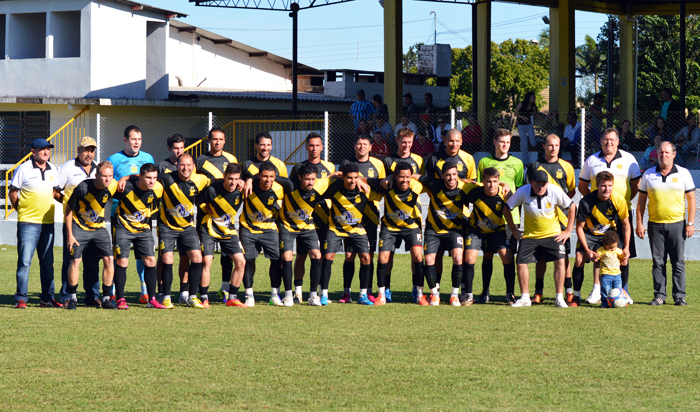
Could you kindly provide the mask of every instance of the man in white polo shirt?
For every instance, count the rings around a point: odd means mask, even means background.
[[[95,179],[96,165],[94,161],[96,150],[96,141],[91,137],[85,136],[81,140],[77,150],[79,156],[64,163],[59,169],[57,187],[64,192],[57,198],[63,202],[63,210],[75,187],[85,179]],[[99,267],[99,259],[83,259],[83,265],[89,267],[84,271],[83,284],[85,292],[85,302],[86,306],[100,307],[99,292],[100,284],[98,275]],[[61,290],[61,300],[65,305],[71,296],[67,291],[68,269],[70,262],[69,248],[63,248],[63,260],[61,272],[62,285]],[[67,232],[64,221],[63,234],[63,244],[67,244]],[[89,251],[84,256],[91,256]]]
[[[54,300],[54,258],[53,254],[54,238],[54,215],[55,207],[54,196],[57,180],[57,167],[48,161],[50,157],[50,149],[55,147],[45,139],[39,137],[31,142],[31,158],[20,165],[15,172],[10,186],[9,197],[12,205],[18,212],[17,235],[18,262],[16,275],[17,285],[15,300],[17,309],[27,309],[26,304],[28,300],[28,280],[31,261],[36,250],[40,265],[41,293],[41,307],[59,308],[63,305]]]
[[[600,135],[601,151],[589,156],[583,165],[580,172],[578,189],[583,197],[597,189],[595,176],[602,171],[610,172],[614,177],[613,191],[625,198],[629,210],[631,210],[631,200],[637,195],[639,181],[641,174],[639,166],[634,156],[626,151],[619,149],[619,135],[616,128],[606,128]],[[600,303],[600,279],[594,277],[594,287],[587,300],[591,304]],[[621,267],[621,280],[624,289],[628,291],[629,263]],[[629,246],[630,258],[636,257],[636,249],[633,235]],[[574,268],[573,279],[582,278],[584,267]],[[621,227],[617,229],[620,238],[624,240],[624,234]],[[631,230],[635,230],[630,218]]]
[[[684,248],[686,238],[693,236],[696,205],[695,200],[695,185],[692,177],[688,170],[674,164],[676,149],[675,145],[669,142],[663,142],[659,149],[659,165],[645,171],[639,185],[639,195],[637,211],[637,235],[643,240],[645,232],[643,225],[643,219],[648,197],[649,201],[649,211],[648,232],[652,256],[653,268],[654,298],[649,305],[658,306],[663,305],[667,297],[666,290],[666,275],[665,271],[666,255],[670,258],[672,269],[672,296],[676,306],[686,306]],[[687,202],[688,221],[684,220]]]

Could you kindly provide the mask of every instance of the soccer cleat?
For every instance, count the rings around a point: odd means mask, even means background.
[[[601,302],[601,295],[599,291],[591,291],[591,292],[586,300],[587,303],[592,304],[600,304]]]
[[[294,304],[294,298],[292,297],[286,297],[282,299],[282,303],[284,307],[292,307]]]
[[[483,293],[475,303],[478,304],[486,304],[490,302],[490,296],[487,294],[483,295]]]
[[[179,299],[179,303],[185,305],[186,305],[188,301],[188,298],[187,298],[182,295],[180,295]]]
[[[41,302],[40,305],[41,308],[61,308],[64,306],[53,299],[47,302]]]
[[[165,309],[165,306],[158,302],[156,298],[154,296],[147,304],[147,308],[161,309]]]
[[[573,297],[569,305],[571,307],[580,307],[581,305],[581,301],[579,296],[573,296]]]
[[[217,292],[220,299],[222,299],[222,302],[226,304],[229,298],[229,292],[225,290],[218,290],[218,292]]]
[[[522,297],[512,304],[512,307],[516,308],[519,307],[528,307],[532,305],[532,303],[530,299],[528,298],[526,299]]]
[[[85,305],[89,307],[92,307],[99,308],[102,306],[102,302],[97,298],[91,298],[85,300]],[[68,303],[68,300],[67,300],[63,302],[64,305]]]
[[[348,293],[344,293],[342,297],[339,301],[339,303],[352,303],[352,299],[350,294]]]
[[[322,306],[321,304],[321,300],[318,296],[314,296],[314,297],[309,298],[308,303],[309,306]]]
[[[116,304],[110,299],[108,299],[104,301],[101,306],[102,309],[112,310],[116,310],[117,308]]]
[[[27,309],[27,306],[25,301],[23,300],[19,300],[16,304],[15,308],[18,309]]]
[[[439,306],[440,304],[440,299],[439,294],[432,294],[430,298],[430,305],[433,306]]]
[[[327,295],[322,295],[320,298],[320,302],[322,306],[327,306],[331,301],[329,300]]]
[[[538,293],[537,293],[533,296],[532,303],[537,304],[541,304],[543,300],[543,295]]]
[[[150,299],[148,294],[141,294],[140,297],[140,301],[142,304],[146,304],[148,303]]]
[[[423,306],[428,306],[429,304],[425,296],[426,295],[422,295],[415,300],[416,304]]]
[[[298,304],[304,303],[303,302],[303,296],[304,295],[295,293],[294,297],[293,298],[293,303]]]
[[[385,291],[384,298],[385,296],[386,303],[392,303],[392,292],[387,288]]]
[[[195,296],[192,296],[187,302],[187,306],[189,307],[196,308],[200,308],[200,309],[204,308],[204,307],[201,301]]]
[[[687,306],[687,303],[684,297],[681,297],[676,299],[674,305],[677,306]]]
[[[473,297],[468,296],[463,300],[461,301],[461,305],[464,306],[471,306],[474,302],[474,301]]]
[[[235,307],[245,307],[246,305],[238,299],[236,298],[232,299],[228,299],[226,302],[226,306]]]
[[[254,307],[255,305],[255,300],[253,295],[249,296],[246,296],[245,305],[248,307]]]
[[[555,307],[562,308],[567,308],[568,306],[564,298],[558,298],[560,299],[556,299],[555,306]]]
[[[574,297],[573,293],[566,293],[565,296],[566,303],[570,305],[573,301],[573,297]]]
[[[368,293],[367,297],[373,304],[376,300],[376,298],[370,293]]]
[[[208,299],[206,299],[201,302],[203,307],[203,308],[208,309],[210,308],[210,304]]]
[[[129,307],[125,299],[123,298],[122,298],[117,301],[117,308],[120,310],[128,310],[129,308]]]
[[[279,295],[275,295],[271,297],[269,301],[269,305],[273,306],[277,306],[279,307],[283,306],[282,300],[280,299]]]
[[[419,298],[418,299],[417,288],[416,286],[413,286],[411,293],[412,300],[415,302],[417,302]]]
[[[650,305],[655,306],[661,306],[665,304],[665,301],[660,298],[656,297],[650,302]]]
[[[451,306],[461,306],[461,304],[458,296],[451,296],[450,301]]]
[[[165,309],[173,309],[174,307],[174,305],[172,303],[170,298],[166,298],[168,299],[163,299],[162,305],[163,305]]]
[[[76,310],[77,306],[77,300],[73,299],[71,299],[65,307],[68,310]],[[19,307],[19,303],[23,303],[23,301],[20,301],[18,304]],[[23,307],[26,308],[26,306]]]
[[[371,301],[366,294],[363,294],[362,296],[361,294],[357,302],[357,303],[363,305],[374,305],[374,302]]]
[[[387,303],[386,298],[387,297],[380,294],[379,294],[373,303],[374,303],[375,306],[381,306],[386,304]]]
[[[110,295],[110,300],[112,300],[116,305],[117,300],[115,295]]]
[[[514,294],[512,293],[507,293],[506,296],[506,301],[507,305],[511,306],[517,301]]]

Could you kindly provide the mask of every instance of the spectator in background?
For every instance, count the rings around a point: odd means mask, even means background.
[[[413,102],[413,98],[411,94],[412,93],[407,93],[403,96],[404,102],[404,106],[403,110],[404,114],[412,115],[416,115],[420,114],[420,110],[417,105]],[[413,120],[413,117],[410,118]]]
[[[682,127],[683,121],[680,104],[672,98],[672,94],[670,88],[663,88],[661,91],[661,98],[663,102],[660,110],[659,117],[663,118],[671,134],[674,133]]]
[[[428,114],[434,114],[438,112],[438,110],[433,104],[433,95],[430,93],[425,93],[424,98],[424,99],[426,106],[425,113]]]
[[[608,117],[603,113],[602,108],[604,97],[601,93],[596,93],[593,98],[593,102],[589,109],[592,119],[591,127],[595,129],[599,134],[603,127],[603,120]],[[587,129],[588,131],[588,124]]]
[[[656,166],[658,163],[658,150],[660,146],[664,139],[659,135],[657,135],[654,140],[654,145],[646,149],[644,156],[642,160],[642,169],[646,170]]]
[[[483,135],[481,127],[478,125],[476,115],[471,113],[468,118],[468,124],[462,131],[462,137],[463,141],[462,143],[461,150],[463,150],[472,153],[476,151],[481,148],[482,138]]]
[[[487,130],[485,134],[486,138],[484,143],[485,145],[484,150],[490,153],[494,153],[495,148],[494,141],[496,138],[496,130],[503,128],[503,118],[500,116],[495,119],[495,120],[493,125]]]
[[[559,121],[559,113],[556,111],[550,111],[547,116],[546,121],[546,125],[547,135],[555,134],[562,139],[565,126],[562,122]]]
[[[356,130],[355,134],[356,136],[365,135],[370,135],[372,131],[372,123],[364,119],[360,119],[359,124]]]
[[[384,133],[376,130],[373,134],[373,142],[371,148],[371,154],[378,158],[383,159],[389,155],[390,151],[389,146],[385,138]]]
[[[359,129],[359,121],[362,119],[370,121],[372,120],[372,117],[375,111],[374,106],[370,102],[365,99],[365,93],[363,89],[358,89],[356,96],[356,100],[351,106],[350,113],[350,117],[354,123],[355,129]]]
[[[678,132],[675,136],[675,143],[678,145],[682,145],[681,148],[682,151],[686,151],[691,148],[695,148],[700,142],[700,128],[698,128],[696,119],[693,115],[689,115],[686,119],[686,126]]]
[[[634,134],[631,130],[631,123],[629,120],[625,120],[621,123],[621,127],[618,130],[620,137],[620,146],[629,151],[635,140]]]
[[[373,133],[379,131],[385,134],[384,135],[385,139],[389,139],[393,137],[394,130],[391,124],[386,120],[386,116],[380,115],[375,117],[375,124],[372,130]]]
[[[538,109],[536,105],[536,96],[534,92],[527,92],[522,102],[519,103],[515,110],[520,140],[521,151],[523,155],[523,161],[526,168],[529,163],[527,153],[531,147],[536,148],[537,146],[537,138],[535,134],[533,121],[535,116],[538,114]]]
[[[417,125],[410,121],[410,117],[406,114],[404,114],[401,118],[401,123],[396,126],[395,131],[395,135],[399,136],[398,135],[398,131],[402,128],[409,128],[412,132],[413,130],[414,135],[418,133],[418,130]]]
[[[670,130],[667,126],[667,124],[663,117],[659,116],[656,120],[655,123],[648,127],[645,131],[650,140],[650,143],[653,144],[656,136],[660,135],[664,141],[671,141],[673,136]]]
[[[411,151],[416,154],[422,157],[425,157],[435,152],[435,148],[433,142],[426,136],[422,133],[418,132],[416,139],[412,146]]]
[[[435,133],[436,137],[438,143],[442,142],[442,137],[443,131],[450,130],[451,128],[451,124],[447,122],[447,121],[446,117],[442,116],[441,115],[438,119],[437,125],[435,129]]]
[[[568,112],[566,118],[567,124],[564,130],[564,138],[561,143],[568,142],[569,153],[570,151],[574,168],[580,168],[580,138],[581,124],[577,119],[577,115],[575,111]]]
[[[382,98],[379,94],[375,94],[372,99],[372,104],[375,110],[375,115],[384,115],[388,116],[388,107],[387,105],[382,103]]]
[[[436,134],[434,126],[431,123],[431,116],[428,114],[423,114],[420,119],[421,123],[420,125],[418,134],[421,134],[425,136],[433,143],[436,139]]]
[[[444,142],[448,132],[449,132],[449,128],[448,130],[442,130],[440,133],[440,142],[436,144],[434,144],[434,151],[437,152],[444,148]]]

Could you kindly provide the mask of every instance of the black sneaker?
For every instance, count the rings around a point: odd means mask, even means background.
[[[67,305],[64,307],[68,310],[76,310],[77,306],[77,300],[72,299],[70,300],[69,300]]]
[[[479,304],[485,304],[489,302],[490,300],[490,298],[488,294],[484,295],[481,295],[477,301],[474,303]]]
[[[47,302],[41,301],[40,306],[42,308],[62,308],[63,306],[63,304],[59,303],[53,299],[51,299],[51,300]]]
[[[100,308],[102,305],[99,299],[97,298],[93,298],[95,299],[86,299],[85,301],[85,305],[89,307],[91,307]]]
[[[507,305],[512,306],[517,300],[514,295],[513,293],[508,293],[506,296],[506,301]]]
[[[650,302],[650,305],[655,306],[660,306],[664,305],[665,301],[660,298],[656,297]]]
[[[681,297],[682,298],[677,298],[675,301],[675,306],[687,306],[687,302],[686,302],[685,298]]]
[[[110,299],[106,299],[106,300],[102,302],[101,307],[103,309],[117,309],[117,307],[115,303]]]

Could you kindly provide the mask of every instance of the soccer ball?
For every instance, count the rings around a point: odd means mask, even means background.
[[[629,296],[624,289],[614,288],[609,293],[607,297],[608,306],[611,308],[621,308],[625,307],[629,305]]]

